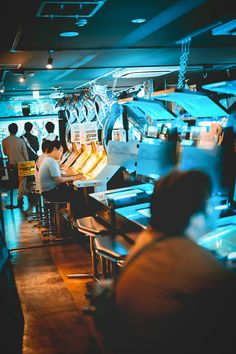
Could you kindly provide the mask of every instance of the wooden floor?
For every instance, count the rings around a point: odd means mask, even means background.
[[[88,304],[85,296],[87,279],[68,279],[66,274],[73,273],[90,271],[90,259],[87,239],[78,235],[78,240],[68,238],[66,243],[54,245],[50,244],[42,239],[40,229],[34,226],[34,223],[28,221],[28,217],[33,211],[27,203],[23,209],[15,209],[11,210],[4,208],[9,202],[9,196],[4,196],[3,202],[5,230],[7,246],[10,251],[14,275],[24,317],[24,330],[22,354],[110,354],[109,350],[104,347],[101,336],[95,328],[91,317],[82,314],[82,308]]]

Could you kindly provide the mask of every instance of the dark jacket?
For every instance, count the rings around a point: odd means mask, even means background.
[[[39,149],[39,142],[38,138],[34,135],[30,133],[29,134],[25,134],[22,136],[21,137],[24,141],[26,145],[28,154],[29,156],[29,161],[36,161],[37,157],[38,157],[37,153]]]

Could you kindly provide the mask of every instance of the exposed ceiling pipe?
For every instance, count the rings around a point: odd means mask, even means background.
[[[22,25],[20,24],[18,28],[18,30],[14,39],[10,52],[16,52],[16,48],[22,32]]]
[[[214,23],[206,26],[197,30],[186,36],[180,40],[179,40],[174,43],[179,44],[181,44],[190,38],[191,40],[194,36],[195,37],[204,33],[216,27],[217,26],[219,26],[222,22],[223,21],[218,21]]]
[[[105,77],[110,75],[114,73],[115,72],[121,68],[117,68],[113,70],[100,76],[101,77],[98,77],[95,79],[87,82],[74,88],[74,90],[75,90],[82,87],[89,85],[96,82],[98,80]]]

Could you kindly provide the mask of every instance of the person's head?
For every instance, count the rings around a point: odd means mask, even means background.
[[[45,127],[48,133],[53,133],[55,128],[55,127],[54,123],[53,123],[49,121],[49,122],[46,123]]]
[[[63,152],[63,147],[60,141],[56,140],[52,141],[50,141],[47,147],[47,154],[48,154],[52,157],[57,160],[60,160],[62,156]]]
[[[154,191],[151,197],[151,216],[150,225],[157,231],[169,235],[186,235],[195,239],[197,239],[212,228],[214,223],[214,216],[209,204],[209,199],[211,195],[212,186],[210,178],[204,173],[200,171],[175,171],[170,173],[166,176],[161,178],[156,182]]]
[[[33,127],[33,124],[31,122],[27,122],[24,124],[24,128],[26,133],[30,133]]]
[[[18,127],[16,123],[11,123],[8,127],[9,133],[15,135],[16,135],[16,134],[18,131]]]
[[[44,139],[42,143],[41,148],[43,153],[47,153],[48,148],[51,143],[51,141]]]

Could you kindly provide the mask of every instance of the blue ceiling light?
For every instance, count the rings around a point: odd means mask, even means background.
[[[63,37],[75,37],[79,35],[79,33],[74,31],[73,32],[71,31],[66,31],[68,32],[64,32],[60,33],[60,36]]]
[[[75,23],[76,26],[81,27],[85,26],[87,23],[87,19],[78,19]]]
[[[137,19],[132,19],[131,22],[137,24],[142,24],[142,23],[146,22],[146,19],[142,18],[135,18]]]

